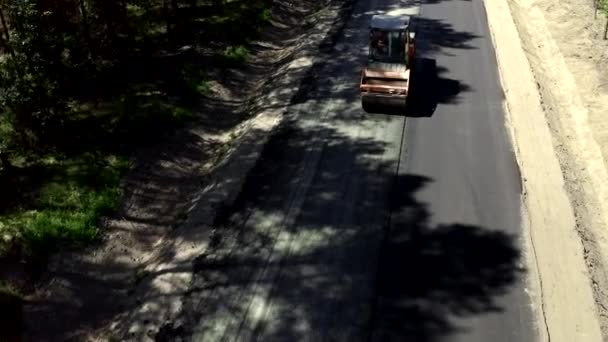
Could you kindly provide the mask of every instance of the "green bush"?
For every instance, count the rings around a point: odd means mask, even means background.
[[[272,13],[271,9],[267,8],[266,8],[262,10],[260,14],[260,21],[265,24],[270,22],[272,17]]]
[[[249,50],[245,46],[241,45],[235,46],[229,46],[224,50],[222,55],[225,62],[230,65],[234,65],[242,63],[246,60],[249,54]]]

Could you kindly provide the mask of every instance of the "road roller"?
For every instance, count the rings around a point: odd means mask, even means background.
[[[373,15],[369,27],[369,47],[368,60],[361,72],[360,88],[362,108],[366,113],[383,113],[392,114],[405,112],[410,82],[410,74],[413,66],[415,53],[415,33],[412,26],[414,17],[407,15]]]

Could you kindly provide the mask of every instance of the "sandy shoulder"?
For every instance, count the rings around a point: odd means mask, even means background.
[[[602,341],[601,332],[590,275],[585,262],[585,251],[577,228],[574,208],[571,203],[558,154],[554,146],[554,140],[543,105],[545,95],[538,89],[535,59],[529,57],[530,50],[542,53],[543,65],[552,72],[564,76],[561,62],[544,30],[543,23],[538,17],[534,17],[534,39],[541,39],[546,43],[534,48],[530,43],[532,35],[514,24],[521,23],[517,10],[512,17],[508,0],[486,0],[485,5],[496,51],[503,87],[505,91],[507,118],[524,185],[524,208],[526,221],[524,225],[528,234],[530,282],[532,296],[536,303],[539,325],[543,340],[562,341]],[[530,9],[526,7],[526,15],[534,15]],[[567,86],[568,80],[556,84]]]
[[[525,44],[530,47],[527,52],[532,64],[544,102],[545,113],[552,131],[553,139],[566,181],[566,186],[576,217],[577,229],[585,251],[585,259],[590,275],[604,339],[608,339],[608,267],[608,174],[607,170],[608,142],[608,77],[604,67],[608,61],[608,41],[602,39],[605,19],[600,17],[594,21],[592,2],[584,0],[573,0],[566,2],[554,0],[521,0],[511,2],[512,12],[517,13],[516,22],[523,34]]]

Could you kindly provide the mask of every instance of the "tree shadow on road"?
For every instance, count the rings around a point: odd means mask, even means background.
[[[373,139],[354,139],[327,128],[302,130],[293,127],[272,139],[262,161],[252,173],[240,198],[217,223],[218,231],[213,248],[198,258],[195,267],[196,277],[186,299],[186,308],[180,320],[166,326],[158,340],[188,339],[191,334],[210,339],[224,337],[248,340],[245,336],[255,336],[267,341],[333,338],[354,341],[366,340],[370,336],[378,340],[401,341],[437,341],[443,336],[458,333],[459,329],[452,321],[453,317],[464,318],[502,310],[496,300],[514,285],[523,272],[518,266],[519,253],[512,236],[484,227],[456,224],[433,227],[428,223],[429,209],[415,198],[415,193],[433,180],[417,175],[394,175],[396,165],[367,157],[381,155],[389,146]],[[299,212],[291,221],[284,216],[293,210],[293,198],[284,195],[294,193],[302,179],[302,168],[314,151],[309,138],[323,135],[326,143],[315,175]],[[257,305],[262,305],[259,313],[254,315]]]
[[[344,43],[324,51],[292,100],[292,104],[319,103],[301,117],[319,116],[317,123],[307,127],[300,126],[297,114],[269,142],[259,162],[246,181],[244,189],[233,206],[226,207],[217,221],[210,250],[197,259],[195,280],[186,297],[185,309],[180,319],[165,326],[157,338],[164,341],[187,339],[193,334],[211,339],[256,337],[263,340],[332,339],[358,341],[371,337],[392,340],[438,341],[443,336],[458,333],[459,327],[451,320],[502,310],[497,299],[513,286],[523,272],[518,266],[519,253],[511,236],[487,227],[453,224],[434,227],[429,224],[429,208],[415,199],[415,193],[433,180],[415,175],[400,175],[395,182],[395,162],[381,159],[395,149],[376,137],[352,137],[337,126],[359,125],[360,130],[383,129],[397,123],[398,119],[381,116],[375,121],[363,115],[357,100],[357,75],[365,59],[364,46],[357,46],[367,34],[365,27],[370,14],[355,4],[351,23],[337,30],[344,39],[331,40]],[[427,29],[437,31],[433,41],[422,47],[420,57],[426,61],[443,49],[473,49],[469,42],[477,37],[467,32],[457,32],[448,23],[428,19],[424,24]],[[438,76],[441,87],[425,94],[434,98],[429,103],[455,103],[459,93],[470,89],[465,83]],[[323,99],[347,103],[330,111],[331,120],[324,116]],[[307,164],[319,162],[309,187],[305,186]],[[436,66],[435,76],[447,72],[442,66]],[[306,194],[302,203],[290,194]],[[431,115],[435,107],[429,111],[417,113],[420,117]],[[397,212],[388,224],[386,217]],[[310,156],[320,152],[319,161]]]
[[[436,341],[445,335],[456,334],[465,330],[452,322],[452,317],[462,318],[503,310],[496,302],[496,298],[505,294],[525,273],[519,266],[520,252],[517,247],[515,237],[496,230],[471,225],[455,224],[432,226],[428,223],[429,211],[411,195],[432,180],[416,175],[405,175],[398,178],[393,196],[392,221],[382,248],[378,274],[377,305],[374,318],[373,341]]]

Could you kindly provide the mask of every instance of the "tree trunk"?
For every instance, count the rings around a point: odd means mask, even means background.
[[[607,40],[608,38],[608,17],[607,15],[606,22],[604,32],[604,40]]]
[[[10,41],[10,34],[4,13],[4,8],[3,10],[2,5],[0,5],[0,18],[3,29],[3,31],[6,37],[7,41]]]
[[[163,0],[163,12],[165,19],[166,28],[168,40],[169,43],[171,43],[172,22],[168,3],[168,0]]]
[[[8,157],[5,152],[0,150],[0,166],[1,164],[0,170],[2,174],[6,175],[10,174],[13,169],[13,166],[8,158]]]
[[[10,37],[10,32],[5,18],[4,11],[1,4],[0,5],[0,19],[2,26],[3,30],[3,34],[4,34],[6,38],[4,43],[6,47],[10,54],[14,57],[14,52],[11,46]]]
[[[4,36],[4,34],[0,33],[0,45],[8,51],[10,51],[10,49],[9,45]]]
[[[172,22],[173,29],[172,32],[173,35],[172,40],[174,46],[178,44],[179,44],[180,35],[181,31],[181,21],[180,17],[178,0],[171,0],[171,10],[170,15]]]
[[[601,0],[594,0],[594,20],[597,19],[597,14],[599,7],[599,1]]]
[[[93,44],[92,40],[88,15],[84,0],[79,0],[79,6],[81,14],[82,20],[82,25],[84,37],[86,41],[89,58],[92,58],[93,54]]]
[[[597,20],[597,14],[598,10],[596,5],[594,8],[594,20]]]

